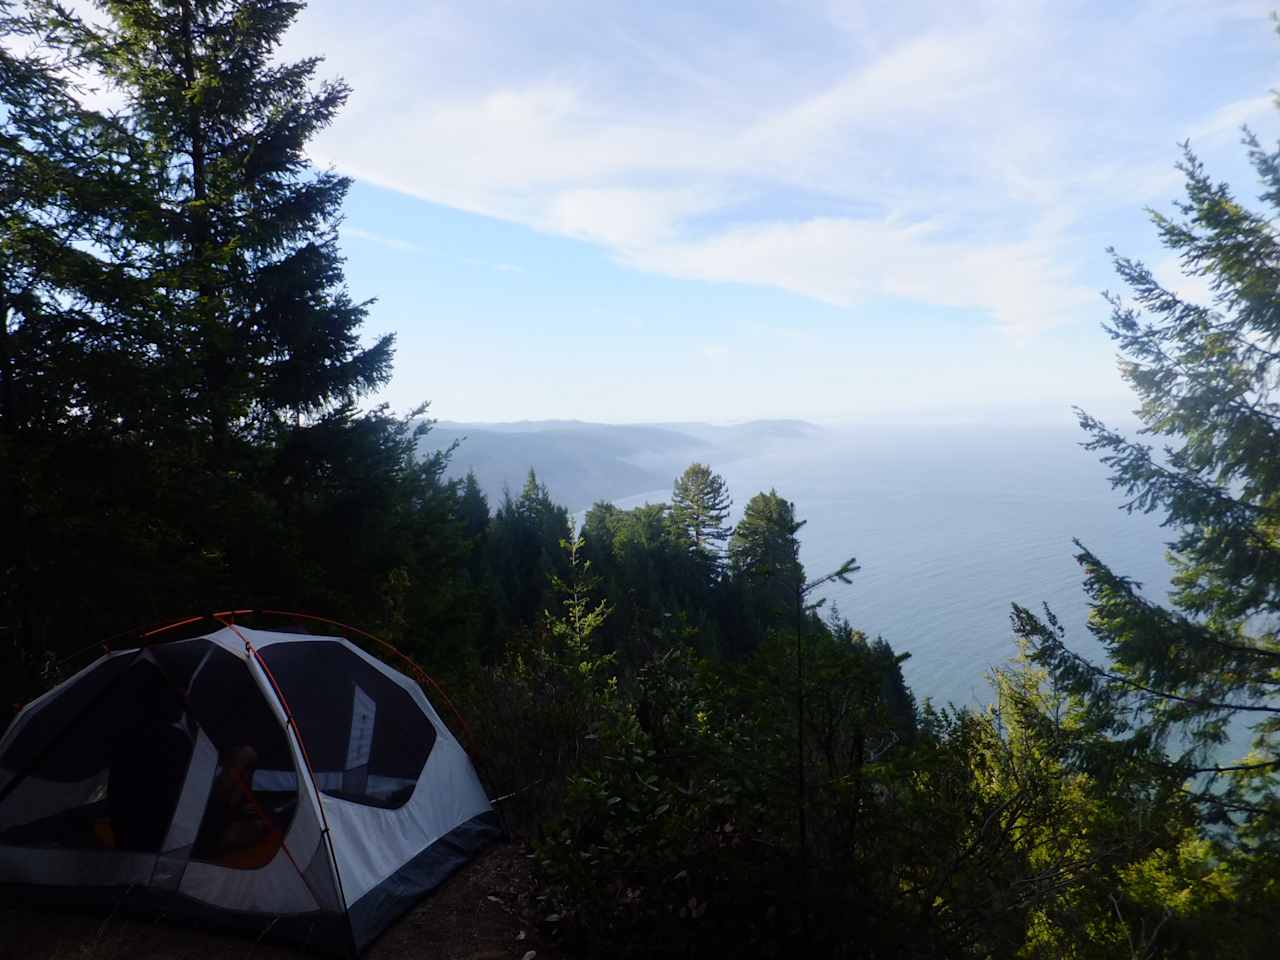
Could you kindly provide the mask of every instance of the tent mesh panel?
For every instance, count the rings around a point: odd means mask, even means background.
[[[344,800],[387,808],[401,807],[411,796],[437,737],[435,727],[406,690],[339,642],[320,640],[303,643],[280,643],[266,647],[260,652],[291,710],[308,753],[318,786],[324,792]]]

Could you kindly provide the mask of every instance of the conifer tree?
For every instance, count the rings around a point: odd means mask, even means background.
[[[1078,554],[1091,604],[1090,627],[1111,663],[1095,664],[1070,647],[1057,621],[1014,607],[1014,629],[1034,644],[1036,656],[1066,688],[1087,698],[1094,723],[1140,751],[1163,745],[1175,755],[1166,772],[1176,781],[1200,771],[1199,795],[1209,811],[1254,831],[1280,838],[1280,742],[1280,638],[1280,405],[1275,392],[1280,383],[1280,237],[1274,223],[1280,203],[1280,150],[1264,148],[1247,133],[1248,154],[1262,184],[1262,210],[1247,209],[1226,184],[1214,182],[1187,146],[1181,164],[1187,194],[1174,216],[1152,215],[1161,240],[1179,259],[1186,275],[1207,281],[1212,297],[1203,303],[1162,285],[1143,263],[1116,255],[1116,269],[1131,291],[1131,304],[1113,296],[1111,322],[1106,328],[1121,352],[1121,373],[1140,399],[1138,437],[1129,437],[1080,411],[1088,449],[1099,451],[1130,511],[1160,512],[1174,535],[1168,556],[1175,569],[1173,600],[1165,606],[1082,545]],[[1221,752],[1237,717],[1253,729],[1252,752],[1239,763],[1227,763]]]
[[[724,545],[731,533],[731,527],[725,525],[732,503],[724,478],[704,464],[693,463],[674,481],[671,505],[671,519],[687,538],[694,555],[713,569],[721,563]]]
[[[805,586],[805,574],[799,559],[799,541],[796,535],[805,523],[796,519],[794,505],[770,489],[768,493],[758,493],[749,500],[729,542],[728,549],[729,571],[735,591],[738,623],[730,628],[732,635],[727,640],[730,651],[738,655],[751,651],[761,643],[770,629],[794,627],[797,600]]]
[[[314,172],[304,153],[309,138],[331,122],[349,94],[343,82],[312,83],[319,58],[281,64],[273,61],[283,35],[303,6],[288,0],[99,0],[108,25],[97,28],[51,5],[47,9],[54,43],[81,52],[128,103],[121,119],[146,144],[151,208],[131,226],[139,243],[132,256],[153,282],[163,323],[150,333],[166,371],[163,396],[155,398],[156,414],[185,436],[225,453],[234,441],[269,436],[280,428],[336,409],[383,383],[389,375],[392,337],[384,336],[365,348],[358,337],[366,306],[352,301],[344,289],[336,231],[349,180],[329,172]]]
[[[28,15],[5,23],[36,34],[56,72],[4,53],[0,123],[7,177],[0,187],[6,260],[23,267],[0,277],[5,321],[4,393],[60,431],[44,448],[60,455],[42,458],[30,443],[23,448],[25,487],[43,498],[23,515],[40,517],[23,538],[42,547],[23,582],[77,584],[78,614],[44,596],[23,602],[46,611],[49,635],[69,635],[91,620],[95,634],[194,609],[319,602],[325,609],[376,626],[382,611],[402,611],[409,595],[439,606],[441,558],[457,555],[463,530],[452,522],[457,492],[443,478],[443,461],[416,463],[408,422],[354,405],[390,375],[392,337],[360,340],[367,307],[346,294],[336,232],[348,181],[307,162],[306,142],[335,116],[348,94],[342,82],[314,83],[318,58],[280,64],[278,44],[302,5],[282,0],[100,0],[102,26],[43,0],[28,0]],[[97,114],[78,103],[63,76],[98,78],[123,102],[113,114]],[[10,280],[26,297],[16,313]],[[75,451],[73,470],[60,452]]]
[[[803,582],[803,572],[799,560],[799,542],[796,535],[806,522],[796,520],[794,505],[777,494],[776,489],[765,493],[758,493],[749,501],[729,543],[728,554],[731,571],[739,576],[775,579],[793,585]]]
[[[126,383],[141,373],[136,342],[121,342],[113,328],[122,311],[140,302],[143,290],[129,272],[94,251],[127,255],[117,224],[132,206],[145,201],[136,184],[139,143],[116,123],[81,106],[65,73],[81,60],[77,52],[32,48],[40,24],[5,1],[0,6],[0,95],[0,249],[4,266],[0,273],[0,429],[6,435],[45,433],[117,422],[129,413]]]
[[[508,490],[495,512],[489,529],[488,546],[492,560],[495,587],[496,625],[499,633],[504,634],[519,628],[530,629],[538,623],[548,605],[547,595],[552,576],[564,574],[564,553],[559,544],[571,538],[573,533],[567,510],[553,502],[547,486],[539,481],[534,470],[530,469],[520,495],[513,498]]]
[[[46,610],[93,606],[94,583],[68,599],[59,565],[100,538],[126,542],[138,526],[140,502],[121,498],[106,512],[98,496],[105,475],[117,469],[130,474],[120,443],[107,451],[106,442],[126,435],[146,401],[138,388],[149,362],[140,339],[122,334],[120,319],[147,306],[147,287],[120,262],[131,251],[117,224],[146,200],[138,188],[139,144],[118,122],[83,108],[67,75],[82,61],[80,53],[39,47],[40,23],[27,12],[0,0],[0,530],[0,685],[20,689],[34,653],[49,643]],[[46,523],[49,517],[60,518],[57,530]]]
[[[464,480],[460,498],[460,518],[469,537],[476,538],[483,536],[490,522],[490,511],[487,498],[481,488],[474,472],[469,470]]]

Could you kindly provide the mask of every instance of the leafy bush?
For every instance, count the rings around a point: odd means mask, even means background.
[[[914,740],[914,710],[895,715],[884,695],[886,666],[896,677],[898,660],[885,645],[874,647],[853,632],[834,633],[817,622],[801,648],[807,663],[803,787],[799,765],[793,637],[775,636],[743,666],[726,666],[703,660],[687,648],[671,648],[640,670],[612,702],[593,731],[597,749],[569,781],[562,811],[536,846],[550,914],[579,948],[651,955],[732,951],[774,956],[802,945],[827,950],[847,939],[851,894],[849,853],[860,810],[881,802],[873,785],[887,756]]]
[[[596,749],[591,733],[610,709],[616,695],[617,683],[612,671],[613,655],[598,653],[594,637],[610,611],[603,602],[593,604],[588,596],[594,585],[589,563],[580,555],[581,540],[562,541],[569,573],[565,579],[553,573],[551,582],[561,601],[561,616],[544,615],[544,622],[535,629],[519,631],[508,640],[504,654],[496,665],[470,664],[460,684],[473,715],[482,719],[474,730],[473,756],[484,759],[481,772],[511,829],[532,836],[560,805],[568,776],[587,762],[587,755]]]

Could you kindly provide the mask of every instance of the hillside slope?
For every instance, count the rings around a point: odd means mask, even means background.
[[[675,477],[691,462],[700,461],[715,465],[755,454],[771,445],[812,436],[819,428],[801,421],[757,421],[727,426],[694,423],[613,425],[572,421],[528,421],[505,423],[468,423],[439,421],[419,446],[424,451],[445,449],[457,442],[448,474],[458,478],[473,470],[492,507],[499,503],[505,489],[518,494],[531,467],[550,490],[553,498],[577,514],[599,500],[612,500],[670,488]]]

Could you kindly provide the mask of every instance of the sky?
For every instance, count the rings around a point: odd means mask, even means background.
[[[1109,313],[1100,293],[1117,287],[1106,247],[1143,258],[1187,297],[1208,295],[1157,245],[1145,208],[1169,211],[1180,190],[1177,143],[1186,141],[1250,203],[1259,193],[1238,140],[1246,122],[1268,142],[1280,135],[1272,92],[1280,80],[1280,45],[1266,0],[866,2],[599,0],[421,2],[313,0],[285,39],[283,57],[323,55],[320,77],[342,76],[354,89],[346,111],[312,143],[314,160],[353,177],[341,234],[351,294],[374,298],[366,331],[398,334],[395,378],[379,397],[400,411],[429,400],[433,416],[451,420],[581,419],[612,422],[800,417],[821,421],[1069,419],[1072,402],[1111,416],[1134,406],[1101,325]]]

